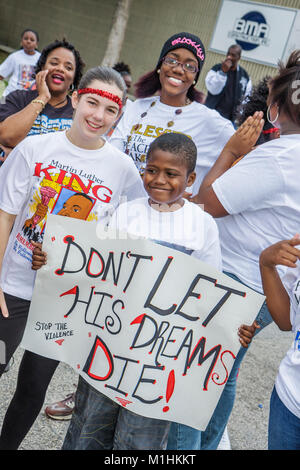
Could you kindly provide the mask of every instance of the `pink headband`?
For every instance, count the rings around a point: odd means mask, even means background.
[[[98,89],[90,88],[82,88],[77,91],[78,94],[86,94],[90,93],[92,94],[96,94],[100,96],[104,97],[118,104],[120,110],[121,110],[123,105],[122,101],[118,96],[106,91]]]

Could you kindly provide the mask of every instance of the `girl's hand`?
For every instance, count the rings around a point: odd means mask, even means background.
[[[36,76],[36,85],[38,93],[38,98],[42,100],[45,104],[51,99],[51,95],[48,86],[46,82],[46,78],[48,73],[48,70],[43,70],[39,72],[38,72]]]
[[[261,133],[264,123],[263,116],[263,112],[255,112],[253,116],[248,117],[246,121],[242,124],[229,140],[223,150],[227,149],[233,155],[235,159],[250,152],[256,144],[257,140]]]
[[[42,251],[42,243],[32,242],[32,245],[35,247],[33,251],[32,260],[32,268],[33,270],[37,270],[47,263],[47,253]]]
[[[7,307],[5,299],[4,294],[1,288],[0,289],[0,309],[3,317],[7,318],[9,317],[9,313]]]
[[[261,328],[255,320],[252,325],[241,325],[238,331],[238,334],[241,345],[245,348],[247,348],[249,344],[250,344],[255,333],[256,329]]]
[[[300,237],[297,233],[292,239],[288,240],[284,240],[274,244],[267,248],[261,253],[260,258],[260,265],[264,267],[270,268],[274,269],[276,265],[283,265],[288,267],[295,268],[297,260],[300,259],[300,250],[294,247],[300,244]]]

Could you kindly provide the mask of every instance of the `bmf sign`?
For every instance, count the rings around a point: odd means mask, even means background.
[[[279,60],[283,60],[288,49],[289,49],[290,39],[295,28],[299,30],[296,24],[296,19],[298,10],[269,4],[243,0],[223,0],[209,49],[225,55],[229,47],[234,44],[238,44],[242,49],[242,59],[256,62],[277,67]]]
[[[270,27],[267,23],[265,17],[261,13],[256,11],[253,11],[246,14],[241,18],[236,18],[233,31],[229,31],[228,36],[235,39],[237,44],[239,44],[243,50],[247,51],[252,50],[259,46],[269,44],[268,35],[269,35]]]

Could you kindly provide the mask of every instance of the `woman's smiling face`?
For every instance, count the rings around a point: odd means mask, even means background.
[[[161,91],[163,96],[176,98],[186,98],[186,95],[189,89],[193,84],[197,73],[184,71],[181,64],[188,63],[195,65],[198,69],[198,63],[194,54],[186,48],[178,48],[168,53],[166,57],[171,57],[175,59],[179,62],[175,67],[162,62],[159,76],[162,90]]]
[[[75,75],[76,69],[76,64],[74,55],[72,51],[63,47],[58,47],[49,53],[46,60],[43,70],[48,70],[46,81],[48,86],[51,93],[63,93],[68,91],[73,83]]]

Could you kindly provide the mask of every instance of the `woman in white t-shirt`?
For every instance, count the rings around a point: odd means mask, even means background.
[[[6,363],[7,363],[21,341],[27,318],[35,277],[34,272],[31,268],[33,250],[36,242],[42,242],[47,213],[52,213],[76,217],[89,221],[97,221],[105,225],[112,209],[117,207],[120,197],[125,196],[130,199],[144,194],[141,178],[132,160],[110,144],[102,137],[119,116],[126,94],[125,82],[115,70],[105,67],[97,67],[87,72],[81,79],[78,90],[73,93],[72,102],[75,112],[71,128],[66,131],[37,136],[31,136],[23,140],[10,154],[0,170],[0,264],[1,272],[0,305],[0,339],[6,346]],[[20,368],[17,389],[5,417],[0,439],[0,449],[16,449],[34,422],[43,404],[48,385],[58,365],[56,361],[25,351]],[[4,371],[5,364],[0,364],[0,374]],[[71,216],[72,206],[74,210]]]
[[[278,74],[269,82],[268,119],[280,129],[280,138],[261,145],[251,151],[263,127],[262,113],[257,113],[246,121],[229,141],[203,182],[196,202],[204,204],[205,210],[217,218],[220,235],[223,265],[225,271],[256,291],[263,293],[259,268],[259,257],[262,250],[284,238],[289,239],[299,231],[300,209],[300,186],[297,176],[300,172],[300,108],[297,85],[300,77],[300,49],[292,53],[286,65],[280,64]],[[203,448],[216,449],[230,415],[234,403],[236,376],[246,350],[241,350],[236,358],[232,371],[213,416],[206,430],[202,435]],[[270,323],[272,319],[265,303],[257,316],[257,322],[260,326],[259,331]],[[279,265],[278,270],[281,277],[284,273],[285,268]],[[246,155],[237,165],[231,166],[242,155]]]
[[[281,241],[265,249],[260,255],[260,267],[263,286],[267,304],[273,319],[280,329],[284,331],[293,331],[294,340],[286,355],[281,362],[272,393],[270,404],[268,450],[300,450],[300,314],[299,299],[300,277],[300,251],[297,247],[300,243],[299,234],[292,239]],[[277,269],[277,265],[282,265],[288,268],[281,282]]]
[[[0,65],[0,80],[9,78],[8,84],[3,93],[4,98],[11,92],[17,90],[29,90],[35,80],[33,76],[36,64],[41,54],[37,50],[39,38],[38,33],[30,29],[25,29],[21,35],[21,49],[10,54]]]
[[[196,84],[205,59],[205,50],[200,38],[187,32],[182,32],[174,35],[167,40],[163,46],[156,66],[154,70],[141,77],[136,85],[136,94],[137,100],[127,109],[111,137],[110,142],[126,153],[130,155],[141,173],[144,171],[147,151],[152,141],[161,134],[171,132],[186,134],[193,139],[197,148],[196,180],[192,190],[193,194],[197,194],[201,182],[205,174],[210,168],[228,140],[234,132],[231,122],[223,118],[214,110],[209,109],[203,103],[203,94],[195,89]]]

